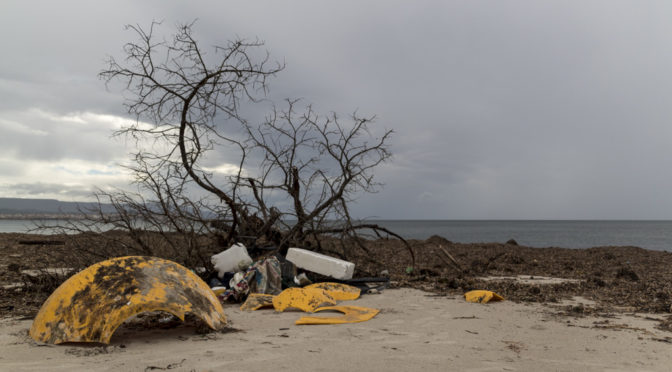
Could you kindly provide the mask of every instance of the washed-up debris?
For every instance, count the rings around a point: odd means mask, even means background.
[[[211,257],[211,262],[218,273],[219,278],[223,278],[225,273],[243,271],[253,263],[253,261],[249,255],[246,247],[242,244],[235,244],[229,248]]]
[[[370,294],[379,293],[390,285],[390,277],[363,277],[361,278],[356,278],[345,280],[334,280],[334,282],[346,284],[352,286],[359,288],[362,294]]]
[[[270,257],[256,262],[243,271],[234,273],[228,284],[228,289],[217,293],[220,299],[225,300],[229,300],[240,301],[250,293],[279,294],[282,290],[281,266],[277,257]]]
[[[251,293],[247,298],[247,300],[241,305],[240,310],[245,311],[254,311],[266,307],[273,307],[273,301],[274,295],[257,293]]]
[[[359,288],[340,283],[324,282],[319,283],[315,283],[305,287],[306,288],[315,288],[324,290],[325,292],[333,298],[338,301],[353,300],[359,298],[361,291]]]
[[[338,279],[351,279],[353,275],[355,266],[354,263],[317,253],[308,250],[297,248],[289,248],[286,257],[287,260],[293,263],[296,267],[322,275]]]
[[[239,272],[218,272],[217,276],[210,277],[208,281],[222,301],[230,301],[239,302],[243,300],[251,293],[279,294],[283,289],[295,287],[307,287],[315,282],[322,283],[325,279],[358,287],[361,293],[377,293],[389,285],[389,277],[351,279],[355,267],[352,263],[298,248],[290,248],[286,258],[277,253],[262,260],[256,261],[249,267],[238,266]],[[297,273],[297,267],[301,267],[305,272]],[[242,247],[241,245],[237,245],[221,253],[228,252],[235,247]],[[295,260],[299,265],[295,265],[290,259]]]
[[[252,311],[265,307],[273,306],[276,311],[281,312],[291,308],[299,309],[305,312],[336,311],[344,314],[336,317],[303,317],[296,321],[296,325],[309,324],[340,324],[366,321],[378,314],[380,310],[355,306],[334,306],[338,300],[353,300],[359,297],[360,292],[358,288],[339,283],[317,283],[308,287],[302,288],[289,288],[276,296],[251,293],[246,302],[241,306],[241,310]]]
[[[376,316],[380,310],[370,308],[354,306],[327,306],[316,309],[315,312],[328,311],[337,311],[343,313],[343,315],[334,317],[305,316],[298,319],[294,324],[301,325],[337,324],[353,323],[367,321]]]
[[[65,241],[59,240],[21,240],[17,242],[19,243],[17,244],[24,245],[65,245]]]
[[[529,275],[517,275],[515,276],[490,276],[477,278],[477,279],[487,281],[511,281],[523,284],[550,285],[568,283],[579,283],[583,281],[579,279],[565,278],[552,277]]]
[[[24,287],[25,287],[25,283],[21,283],[15,282],[16,283],[11,283],[3,285],[0,287],[6,290],[13,290],[20,289]]]
[[[461,272],[465,270],[464,269],[450,253],[441,245],[439,245],[439,248],[442,253],[447,257],[445,259],[442,255],[438,255],[439,258],[445,262],[448,263],[452,265]]]
[[[481,303],[485,304],[491,301],[504,301],[505,299],[501,296],[494,292],[486,290],[473,290],[463,294],[467,302],[472,302]]]
[[[297,275],[297,268],[292,262],[288,261],[283,257],[277,254],[276,258],[280,261],[281,269],[281,276],[283,279],[283,284],[285,287],[289,287],[291,282]]]
[[[158,311],[166,311],[183,320],[187,311],[201,319],[212,329],[218,330],[226,326],[226,318],[221,305],[213,291],[193,272],[174,262],[153,257],[127,256],[104,261],[93,265],[71,277],[55,290],[42,306],[34,321],[30,330],[30,336],[37,341],[57,344],[65,342],[99,342],[107,344],[118,326],[128,318],[141,312]]]
[[[272,306],[278,311],[284,311],[285,309],[293,307],[304,311],[311,312],[320,305],[335,305],[336,301],[353,300],[359,298],[360,292],[359,288],[354,287],[340,283],[333,283],[325,282],[323,283],[316,283],[304,288],[289,288],[285,290],[277,296],[255,293],[251,293],[245,303],[241,306],[241,310],[253,311],[263,307]]]
[[[316,317],[316,321],[309,317],[302,318],[295,324],[337,324],[359,322],[371,319],[380,310],[349,306],[334,306],[338,301],[358,299],[362,292],[360,288],[343,283],[325,282],[313,283],[305,273],[296,274],[296,267],[318,275],[331,277],[334,281],[353,282],[370,292],[369,282],[382,282],[383,288],[389,284],[389,278],[363,278],[364,281],[351,278],[355,268],[352,263],[298,248],[290,248],[285,258],[273,256],[256,262],[244,271],[220,273],[219,279],[211,280],[214,285],[228,284],[229,288],[217,287],[215,291],[221,300],[239,300],[247,296],[246,301],[239,307],[243,311],[252,311],[271,306],[278,312],[294,309],[309,312],[328,310],[339,311],[345,314],[337,317]],[[280,292],[282,286],[287,287]],[[231,278],[228,282],[224,278]],[[243,269],[242,265],[238,268]]]
[[[272,301],[275,311],[282,312],[288,309],[293,308],[306,312],[313,312],[317,308],[323,306],[336,305],[336,300],[323,290],[316,288],[301,288],[295,287],[286,289],[278,295],[274,297]]]
[[[312,282],[307,276],[305,273],[302,273],[294,277],[294,284],[295,284],[302,287],[312,284]]]
[[[20,273],[27,276],[33,277],[37,277],[45,275],[67,276],[74,271],[74,268],[69,268],[65,267],[61,268],[58,267],[56,268],[29,269],[21,270]]]

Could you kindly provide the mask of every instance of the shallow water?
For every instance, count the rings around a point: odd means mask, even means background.
[[[434,220],[370,220],[369,223],[377,223],[409,239],[425,239],[433,235],[438,235],[455,242],[469,243],[484,242],[505,242],[510,239],[514,239],[521,245],[537,247],[548,247],[585,248],[597,246],[636,246],[649,249],[672,251],[672,221],[626,221],[604,220]],[[27,220],[0,220],[0,232],[25,232],[34,227],[37,221]],[[59,220],[49,220],[40,222],[54,225],[64,222]]]
[[[537,220],[381,220],[376,222],[405,237],[412,239],[425,239],[433,235],[438,235],[455,242],[469,243],[482,242],[505,242],[510,239],[514,239],[521,245],[541,247],[587,248],[597,246],[635,246],[655,250],[665,250],[672,251],[672,221],[667,221],[563,220],[559,221]]]

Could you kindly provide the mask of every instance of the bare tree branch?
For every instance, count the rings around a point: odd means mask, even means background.
[[[400,236],[376,224],[357,223],[351,216],[347,206],[362,193],[376,192],[382,185],[374,180],[374,169],[391,157],[387,143],[393,131],[374,128],[375,117],[364,117],[354,113],[344,121],[334,113],[322,116],[298,100],[287,99],[282,106],[274,108],[261,124],[250,123],[242,114],[242,104],[259,105],[268,89],[268,79],[282,70],[285,65],[270,62],[262,41],[237,39],[208,50],[203,49],[194,36],[193,23],[179,26],[170,39],[159,39],[156,35],[161,24],[153,21],[148,30],[136,25],[127,27],[138,39],[124,46],[126,57],[121,63],[110,56],[100,76],[110,86],[112,82],[121,82],[129,94],[126,108],[137,120],[114,134],[133,139],[138,149],[129,168],[138,191],[99,191],[97,197],[112,204],[115,213],[97,213],[95,222],[130,232],[134,242],[114,245],[119,250],[151,252],[158,238],[171,256],[191,265],[208,265],[202,250],[251,237],[253,244],[273,244],[283,251],[291,245],[306,246],[313,240],[319,249],[321,239],[340,235],[342,242],[353,237],[361,249],[367,250],[356,238],[365,230],[401,239],[408,247],[413,263],[415,259],[411,246]],[[216,162],[226,164],[227,175],[217,171]],[[79,223],[69,227],[75,230],[91,227]]]

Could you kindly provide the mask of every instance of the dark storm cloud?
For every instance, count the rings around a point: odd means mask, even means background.
[[[362,197],[355,207],[358,215],[403,218],[666,218],[672,217],[671,174],[667,171],[672,154],[672,106],[667,102],[672,81],[672,31],[668,21],[672,11],[668,3],[637,3],[618,1],[566,2],[513,1],[505,2],[424,1],[414,2],[335,2],[327,4],[308,1],[285,3],[119,1],[108,8],[92,2],[43,2],[39,7],[12,0],[3,4],[0,30],[11,37],[2,42],[6,58],[0,59],[0,119],[4,119],[0,153],[17,159],[80,158],[105,162],[124,155],[108,138],[109,128],[50,120],[35,114],[35,108],[56,116],[80,112],[124,117],[119,90],[108,92],[96,77],[107,54],[119,56],[123,44],[134,36],[121,28],[128,23],[147,25],[152,19],[163,20],[165,34],[177,23],[197,19],[196,35],[204,46],[219,44],[234,36],[264,39],[273,59],[287,62],[287,69],[271,81],[270,98],[302,97],[320,112],[376,114],[378,126],[394,129],[393,158],[376,175],[388,185],[380,194]],[[230,156],[212,157],[213,164],[230,161]]]

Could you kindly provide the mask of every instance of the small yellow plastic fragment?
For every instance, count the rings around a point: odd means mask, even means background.
[[[506,299],[494,292],[486,290],[473,290],[463,294],[467,302],[483,303],[487,303],[491,301],[502,301]]]
[[[281,312],[289,308],[295,308],[307,312],[313,312],[318,307],[326,305],[335,305],[336,301],[323,290],[315,288],[299,288],[295,287],[286,289],[278,295],[273,298],[272,303],[276,311]]]
[[[315,310],[315,312],[326,311],[335,311],[342,312],[344,315],[333,317],[304,316],[297,320],[294,324],[301,325],[337,324],[361,322],[370,320],[379,313],[378,309],[354,306],[328,306],[326,307],[321,307]]]
[[[246,311],[252,311],[257,310],[261,308],[268,307],[273,307],[273,299],[275,296],[270,294],[252,293],[248,297],[246,301],[242,305],[239,310]]]
[[[303,288],[316,288],[324,290],[328,294],[336,300],[339,301],[354,300],[360,297],[360,289],[356,287],[345,284],[340,283],[326,282],[322,282],[309,285]]]

